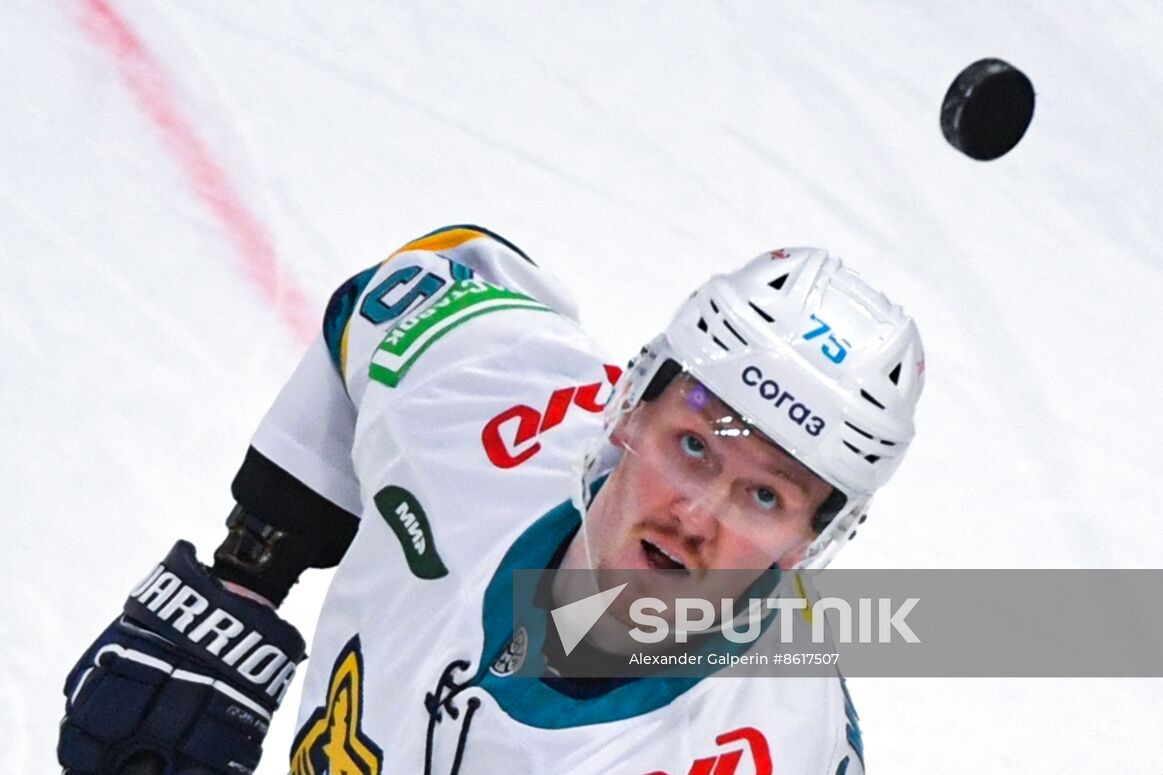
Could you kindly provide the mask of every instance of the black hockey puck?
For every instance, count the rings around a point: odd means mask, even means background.
[[[1022,138],[1032,119],[1035,101],[1033,85],[1027,76],[1003,60],[990,58],[977,61],[965,68],[952,83],[943,100],[940,119],[943,134],[951,145],[972,158],[979,160],[993,160],[1009,152]]]

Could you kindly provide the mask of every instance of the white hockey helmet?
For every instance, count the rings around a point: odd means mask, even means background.
[[[672,374],[681,369],[716,395],[744,419],[838,491],[843,501],[807,549],[801,567],[823,567],[854,534],[857,521],[863,521],[870,497],[894,473],[914,436],[914,411],[923,386],[924,358],[918,330],[912,318],[826,251],[813,248],[789,248],[764,253],[733,272],[715,276],[683,303],[664,333],[649,343],[622,376],[606,409],[607,438],[622,416],[635,407],[667,363]],[[614,463],[593,453],[585,460],[578,504],[583,510],[589,503],[590,482]]]

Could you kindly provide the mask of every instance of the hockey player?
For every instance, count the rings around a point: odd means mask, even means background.
[[[298,633],[274,612],[304,569],[338,565],[316,631],[290,763],[292,775],[407,773],[624,773],[634,775],[856,774],[864,769],[855,713],[839,678],[576,679],[514,676],[526,659],[553,663],[556,645],[548,635],[513,626],[513,569],[686,570],[820,566],[853,534],[874,492],[890,477],[910,443],[924,367],[920,341],[912,320],[823,250],[793,249],[769,252],[701,287],[623,372],[596,352],[562,291],[516,247],[483,228],[460,226],[428,234],[340,286],[326,309],[323,331],[263,419],[232,486],[237,505],[209,569],[183,541],[131,592],[123,611],[68,675],[58,755],[67,773],[250,773],[257,764],[267,725],[306,650]]]

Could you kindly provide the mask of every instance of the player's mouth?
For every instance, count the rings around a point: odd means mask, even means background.
[[[653,542],[643,539],[640,542],[644,556],[649,567],[659,570],[675,570],[684,571],[689,574],[687,566],[680,560]]]

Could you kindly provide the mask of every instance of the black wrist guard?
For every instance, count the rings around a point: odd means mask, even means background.
[[[248,451],[231,487],[237,505],[227,520],[228,536],[215,553],[213,571],[218,578],[241,585],[279,605],[302,572],[308,568],[327,568],[337,565],[355,536],[359,522],[356,516],[315,492],[252,446]]]
[[[239,584],[269,600],[277,607],[285,598],[290,589],[304,570],[311,566],[312,550],[302,539],[266,524],[246,511],[237,504],[226,520],[228,535],[214,553],[213,573],[219,579]]]

